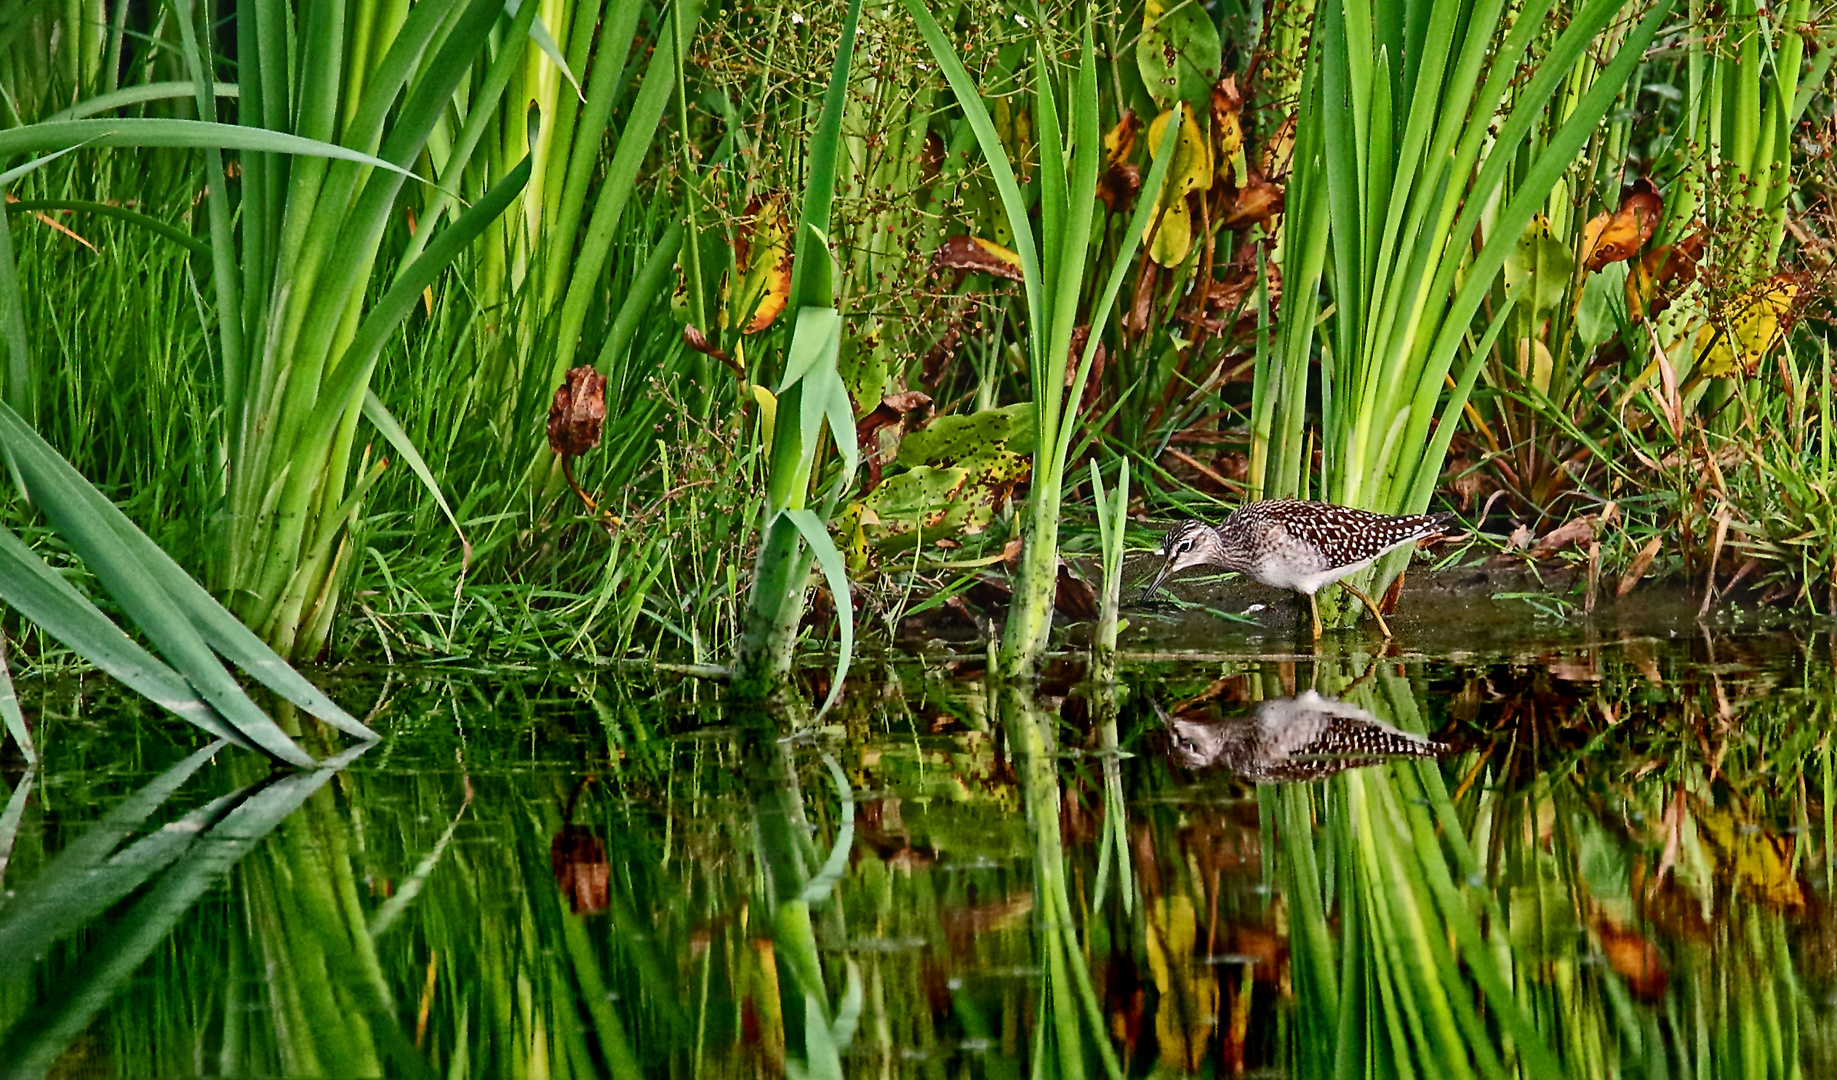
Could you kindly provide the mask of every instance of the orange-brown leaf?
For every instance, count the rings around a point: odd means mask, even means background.
[[[1598,271],[1608,264],[1631,258],[1652,235],[1663,213],[1663,203],[1650,181],[1642,176],[1625,195],[1618,210],[1612,214],[1600,214],[1586,224],[1582,249],[1585,265],[1589,271]]]

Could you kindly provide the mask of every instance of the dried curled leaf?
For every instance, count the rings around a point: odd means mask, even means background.
[[[1612,214],[1602,213],[1585,224],[1582,256],[1588,271],[1598,271],[1608,264],[1631,258],[1652,235],[1663,213],[1663,202],[1650,181],[1641,176],[1624,196],[1620,207]]]
[[[1133,201],[1141,186],[1141,171],[1138,165],[1126,162],[1110,167],[1099,180],[1098,195],[1112,213],[1127,213],[1132,209]]]
[[[1223,228],[1231,230],[1244,230],[1261,223],[1282,212],[1284,205],[1284,189],[1252,170],[1247,176],[1246,183],[1236,190],[1234,200],[1217,223]]]
[[[960,235],[947,238],[939,247],[933,256],[933,270],[948,268],[989,274],[1018,282],[1023,280],[1019,257],[1014,251],[978,237]]]
[[[547,424],[547,432],[551,449],[557,454],[565,456],[579,455],[597,446],[600,442],[605,412],[605,379],[593,366],[579,366],[568,371],[563,384],[555,392]]]
[[[1211,93],[1212,130],[1217,152],[1217,178],[1220,183],[1238,183],[1248,178],[1249,170],[1244,151],[1244,137],[1241,120],[1241,111],[1245,97],[1237,87],[1234,75],[1226,75],[1215,84]]]
[[[592,832],[583,827],[566,825],[556,834],[551,843],[551,868],[559,891],[568,900],[571,912],[577,915],[598,914],[607,911],[610,905],[610,867],[603,845]]]

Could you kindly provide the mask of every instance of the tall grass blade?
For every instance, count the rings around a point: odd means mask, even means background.
[[[362,408],[363,416],[402,457],[424,488],[434,499],[462,545],[462,569],[471,562],[472,546],[430,468],[400,423],[375,394],[366,386]]]

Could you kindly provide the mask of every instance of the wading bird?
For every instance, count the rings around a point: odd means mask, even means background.
[[[1393,516],[1313,501],[1268,500],[1246,503],[1215,527],[1194,519],[1180,523],[1168,532],[1160,553],[1166,560],[1144,595],[1152,595],[1166,579],[1186,568],[1205,565],[1244,573],[1264,585],[1292,590],[1308,598],[1316,642],[1323,632],[1314,594],[1335,581],[1361,600],[1376,619],[1384,638],[1393,636],[1373,599],[1344,579],[1396,548],[1441,535],[1451,513]]]

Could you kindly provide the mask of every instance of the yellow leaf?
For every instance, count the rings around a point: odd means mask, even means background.
[[[1197,939],[1197,919],[1191,898],[1181,894],[1156,901],[1149,912],[1147,940],[1149,965],[1159,994],[1155,1023],[1163,1068],[1181,1072],[1197,1071],[1202,1061],[1219,1012],[1219,988],[1215,975],[1208,969],[1195,970],[1193,955]]]
[[[774,394],[766,387],[755,384],[750,389],[760,409],[762,428],[762,446],[772,446],[777,402]]]
[[[1518,343],[1517,356],[1519,373],[1541,394],[1548,395],[1554,367],[1553,357],[1547,346],[1539,339],[1520,339]]]
[[[1764,357],[1781,338],[1779,322],[1789,309],[1800,287],[1799,283],[1783,274],[1760,283],[1725,306],[1719,316],[1699,330],[1696,343],[1698,371],[1710,377],[1725,377],[1740,371],[1752,373]]]
[[[1118,122],[1104,137],[1103,143],[1106,154],[1106,169],[1128,160],[1132,154],[1137,134],[1142,122],[1132,109],[1125,108]]]
[[[742,322],[744,334],[757,334],[770,326],[786,305],[789,293],[792,264],[789,232],[781,195],[763,201],[748,217],[736,234],[735,266],[741,282],[721,315],[721,327],[726,328]]]
[[[1191,110],[1183,110],[1184,114],[1169,170],[1159,202],[1163,212],[1147,223],[1144,239],[1149,242],[1149,257],[1162,266],[1174,266],[1185,259],[1192,247],[1193,233],[1186,197],[1189,192],[1209,189],[1213,179],[1211,149],[1198,126]],[[1148,140],[1152,155],[1159,147],[1161,138],[1172,116],[1170,109],[1156,118],[1149,127]]]

